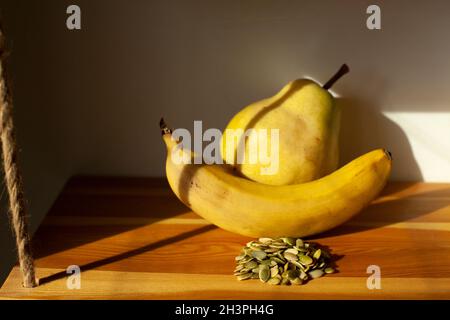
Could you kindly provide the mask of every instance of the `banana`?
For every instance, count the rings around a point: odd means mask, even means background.
[[[278,186],[266,185],[236,176],[227,165],[185,164],[174,161],[173,157],[178,153],[188,153],[177,148],[174,152],[178,142],[172,139],[171,131],[163,123],[162,127],[163,139],[167,148],[166,173],[169,184],[176,195],[184,204],[208,221],[228,231],[251,237],[279,237],[283,236],[302,237],[317,234],[333,228],[347,221],[373,200],[383,188],[390,174],[392,161],[390,153],[383,149],[378,149],[362,155],[336,171],[320,179],[300,184]]]

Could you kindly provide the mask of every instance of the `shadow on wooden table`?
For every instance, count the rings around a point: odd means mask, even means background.
[[[134,178],[77,176],[70,179],[53,205],[44,221],[33,238],[34,256],[39,258],[109,237],[166,219],[175,217],[191,211],[181,203],[171,191],[165,179],[159,178]],[[129,222],[125,223],[119,222],[122,218]],[[133,219],[137,221],[130,223]]]
[[[333,249],[330,247],[326,245],[320,244],[314,241],[309,241],[309,243],[314,245],[316,249],[317,248],[322,250],[322,252],[328,252],[330,256],[327,265],[329,267],[331,267],[335,270],[334,273],[339,273],[338,263],[337,262],[343,258],[346,257],[344,256],[346,255],[333,253]]]
[[[450,188],[441,188],[437,187],[433,190],[427,191],[430,187],[414,191],[417,188],[419,188],[420,183],[408,182],[389,184],[377,200],[349,221],[341,226],[316,236],[319,238],[325,238],[339,236],[378,228],[387,227],[390,225],[415,220],[422,222],[425,220],[420,219],[441,209],[450,206]],[[432,222],[442,222],[434,220]]]
[[[160,247],[166,246],[189,238],[214,229],[218,227],[211,225],[207,225],[202,227],[165,239],[147,245],[139,248],[134,249],[129,251],[96,261],[80,266],[80,269],[84,272],[101,267],[102,266],[133,257],[134,256],[142,254],[146,252],[154,250]],[[67,277],[67,271],[62,271],[44,278],[39,279],[39,285],[42,285],[46,283]]]

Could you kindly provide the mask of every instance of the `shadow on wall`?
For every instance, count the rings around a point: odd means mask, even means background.
[[[355,158],[371,150],[378,148],[386,148],[393,154],[393,170],[391,176],[391,180],[417,181],[423,181],[423,177],[421,171],[415,158],[408,138],[401,127],[387,117],[379,110],[380,108],[367,100],[353,97],[347,97],[343,98],[337,98],[337,103],[341,107],[342,113],[340,138],[341,158],[340,164],[343,165]]]

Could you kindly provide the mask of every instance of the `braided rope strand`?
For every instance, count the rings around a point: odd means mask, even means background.
[[[15,237],[18,254],[19,265],[23,276],[23,287],[30,288],[37,286],[34,267],[34,263],[31,251],[31,243],[28,231],[28,226],[25,202],[22,185],[22,177],[19,169],[17,155],[17,146],[16,146],[12,112],[13,107],[12,102],[12,98],[7,86],[4,69],[5,41],[3,31],[0,27],[0,135],[2,147],[3,161],[5,176],[5,180],[9,196],[10,214],[10,218]]]

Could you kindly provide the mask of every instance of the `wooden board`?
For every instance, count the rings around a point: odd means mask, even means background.
[[[238,282],[232,274],[234,258],[245,243],[251,239],[222,230],[202,219],[179,202],[162,179],[128,178],[75,177],[69,181],[40,227],[33,240],[38,275],[41,286],[31,289],[22,288],[19,269],[15,267],[0,290],[0,298],[7,299],[189,299],[403,299],[450,299],[450,184],[390,183],[384,191],[383,195],[352,220],[340,227],[309,239],[329,247],[337,257],[338,273],[314,280],[302,286],[272,286],[253,280]],[[68,289],[66,267],[77,264],[81,269],[81,289]],[[378,265],[381,271],[381,289],[367,289],[367,267],[371,265]]]

